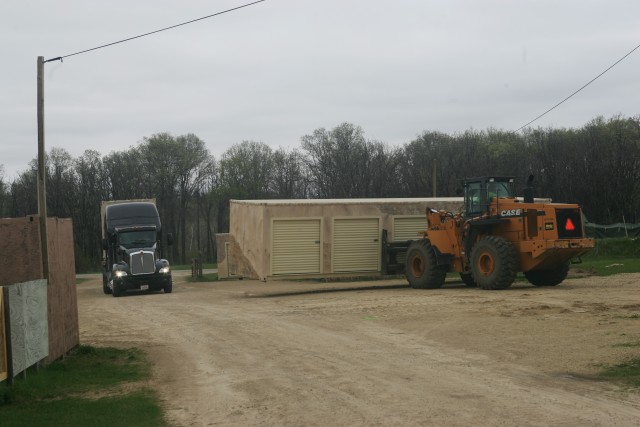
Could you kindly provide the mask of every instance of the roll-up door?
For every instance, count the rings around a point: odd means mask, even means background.
[[[345,272],[376,271],[380,271],[380,235],[379,218],[357,218],[341,219],[335,218],[333,224],[333,233],[332,268],[333,272]]]
[[[417,233],[421,231],[426,231],[427,227],[426,216],[422,214],[421,216],[409,217],[394,217],[393,222],[393,240],[397,241],[408,240],[416,240],[423,237]]]
[[[321,272],[321,219],[294,219],[280,220],[274,219],[272,225],[271,275],[292,274],[313,274]]]

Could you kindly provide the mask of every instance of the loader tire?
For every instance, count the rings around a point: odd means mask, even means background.
[[[432,289],[442,287],[445,281],[446,275],[446,269],[442,266],[438,266],[434,249],[428,240],[422,238],[422,240],[411,242],[407,251],[405,266],[405,273],[411,287],[419,289]]]
[[[506,289],[511,286],[514,280],[518,269],[517,254],[512,244],[504,238],[497,236],[487,236],[477,241],[474,246],[471,252],[471,268],[473,279],[481,289],[490,290]]]
[[[530,283],[536,286],[557,286],[565,280],[569,271],[570,263],[568,262],[553,270],[532,270],[524,273],[525,276]]]
[[[470,273],[460,273],[460,277],[461,277],[463,283],[468,287],[477,287],[477,284],[474,279],[472,274]]]

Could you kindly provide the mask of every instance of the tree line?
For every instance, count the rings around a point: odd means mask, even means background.
[[[640,223],[640,117],[597,118],[578,129],[530,129],[518,134],[502,130],[470,130],[452,135],[428,130],[404,145],[392,146],[382,141],[367,139],[363,128],[345,122],[332,129],[320,128],[302,137],[299,149],[274,149],[262,142],[246,141],[234,145],[215,159],[202,140],[194,134],[175,136],[162,132],[145,138],[135,146],[105,155],[90,149],[75,159],[63,148],[52,148],[46,155],[47,203],[49,216],[73,218],[77,270],[82,271],[96,270],[101,261],[100,203],[104,200],[155,198],[165,230],[173,234],[175,243],[169,251],[172,263],[189,263],[192,257],[201,257],[208,262],[215,261],[215,234],[229,231],[229,199],[366,198],[455,196],[462,178],[487,175],[515,176],[521,190],[529,173],[536,177],[536,195],[562,202],[580,203],[589,221],[601,224],[620,222]],[[36,165],[34,161],[12,181],[5,180],[0,166],[0,217],[18,217],[37,213]]]

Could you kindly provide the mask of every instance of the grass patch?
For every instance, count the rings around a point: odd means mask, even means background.
[[[592,258],[636,258],[640,257],[640,238],[606,238],[602,239],[596,239],[596,247],[589,252],[584,258],[587,259]]]
[[[606,379],[622,383],[636,387],[640,387],[640,359],[636,359],[625,363],[607,367],[601,371],[600,376]]]
[[[3,426],[19,426],[23,425],[36,426],[64,425],[69,426],[109,426],[166,425],[162,412],[154,392],[135,383],[148,379],[150,375],[150,366],[143,352],[136,349],[97,348],[89,346],[80,346],[63,360],[55,362],[37,372],[29,371],[26,379],[16,378],[13,386],[0,383],[0,417]],[[133,383],[126,392],[120,385]]]
[[[615,344],[614,343],[613,347],[617,347],[634,348],[640,347],[640,341],[635,341],[637,342],[631,342]]]
[[[201,278],[197,278],[191,277],[192,276],[187,277],[187,281],[192,282],[210,282],[217,281],[218,279],[218,274],[216,273],[205,273]]]
[[[172,265],[171,268],[173,270],[191,270],[193,265],[189,264],[181,264],[179,265]],[[203,264],[202,267],[204,269],[217,269],[217,263],[210,263],[206,264]]]
[[[585,270],[597,276],[608,276],[623,273],[635,273],[640,272],[640,259],[636,258],[614,257],[595,257],[592,256],[583,258],[583,263],[571,265],[574,270]]]
[[[78,285],[82,283],[86,282],[91,279],[85,278],[80,278],[76,277],[76,285]]]

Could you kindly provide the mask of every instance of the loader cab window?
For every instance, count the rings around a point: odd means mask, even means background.
[[[465,215],[468,217],[476,217],[488,212],[490,203],[497,197],[514,197],[514,183],[512,178],[503,178],[499,179],[493,178],[485,178],[477,181],[469,181],[465,183]]]
[[[469,182],[465,187],[465,211],[467,217],[474,217],[479,215],[483,213],[486,202],[483,201],[481,195],[481,182]]]
[[[489,182],[487,188],[488,194],[487,201],[490,202],[495,197],[514,197],[513,191],[513,187],[512,183],[508,182]]]

